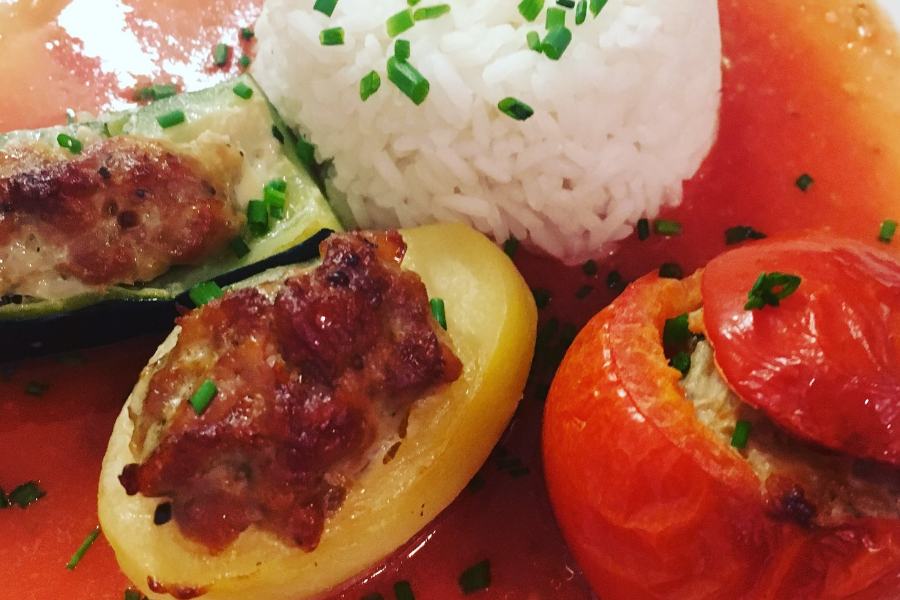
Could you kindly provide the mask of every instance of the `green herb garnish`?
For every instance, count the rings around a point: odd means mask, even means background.
[[[778,307],[781,301],[795,292],[802,281],[799,276],[777,272],[760,274],[748,294],[748,300],[744,306],[744,310],[760,310],[767,306]]]
[[[329,17],[331,17],[337,4],[338,0],[317,0],[314,4],[313,9]]]
[[[526,41],[529,48],[530,49],[539,53],[543,52],[542,51],[540,36],[537,31],[529,31],[526,35]]]
[[[725,241],[726,245],[734,245],[749,240],[757,240],[766,238],[766,235],[756,230],[749,226],[736,226],[727,229],[725,232]]]
[[[181,110],[175,110],[159,116],[156,119],[159,125],[164,129],[173,127],[185,122],[186,118],[185,113]]]
[[[403,580],[397,582],[393,585],[393,589],[396,600],[416,600],[409,581]]]
[[[803,192],[807,191],[814,181],[812,177],[804,172],[795,182],[796,186]]]
[[[444,301],[439,298],[433,298],[429,301],[432,314],[435,319],[441,327],[445,330],[447,329],[447,325],[445,307]]]
[[[528,105],[513,97],[506,97],[498,103],[499,110],[505,114],[517,120],[523,121],[528,119],[534,114],[534,110]]]
[[[233,87],[233,92],[239,97],[245,100],[250,99],[253,95],[253,89],[242,82],[240,82]]]
[[[731,446],[740,449],[745,448],[749,438],[752,426],[751,421],[742,420],[738,420],[735,425],[735,427],[731,441]]]
[[[213,53],[213,60],[215,65],[219,67],[224,67],[227,63],[230,50],[229,45],[222,43],[215,45]]]
[[[576,25],[582,25],[586,19],[586,16],[588,7],[587,0],[580,0],[576,6],[575,21]]]
[[[608,0],[589,0],[589,6],[590,10],[594,17],[597,17],[600,12],[606,4]]]
[[[423,102],[429,93],[430,85],[427,79],[410,64],[408,62],[399,60],[394,57],[390,57],[387,62],[387,71],[388,79],[398,87],[414,104],[419,105]]]
[[[14,488],[7,496],[8,505],[13,505],[23,509],[32,504],[46,495],[46,491],[41,488],[35,481],[29,481]]]
[[[691,356],[686,352],[681,351],[676,353],[669,362],[669,365],[681,372],[682,376],[686,376],[690,370],[691,364]]]
[[[662,219],[656,219],[653,224],[654,234],[665,236],[671,236],[680,235],[682,232],[682,225],[677,221]]]
[[[515,255],[517,251],[519,244],[519,240],[514,237],[510,237],[504,242],[503,247],[503,251],[512,259]]]
[[[522,0],[518,6],[519,13],[529,22],[533,22],[538,17],[544,6],[544,0]]]
[[[887,219],[882,222],[879,230],[878,239],[881,242],[886,243],[890,243],[896,231],[898,224],[896,220]]]
[[[155,85],[143,86],[134,90],[133,98],[136,102],[147,101],[154,101],[173,96],[177,94],[177,87],[173,84],[153,84]]]
[[[194,303],[196,307],[200,307],[208,303],[212,300],[223,296],[223,290],[213,281],[200,282],[189,290],[189,297]]]
[[[643,241],[649,238],[650,234],[650,229],[649,220],[646,218],[642,218],[637,221],[637,233],[639,241]]]
[[[345,34],[342,27],[335,27],[321,31],[319,37],[321,45],[326,46],[330,46],[343,45],[345,40]]]
[[[386,25],[387,35],[392,38],[413,27],[415,23],[411,9],[406,9],[388,18]]]
[[[237,258],[241,259],[245,257],[250,253],[250,249],[248,245],[244,239],[240,237],[236,237],[231,241],[229,245],[231,249]]]
[[[189,402],[197,415],[202,415],[214,397],[217,391],[216,385],[210,379],[206,379],[192,396],[189,400]]]
[[[380,76],[376,71],[372,70],[360,80],[360,97],[362,101],[366,100],[376,92],[377,92],[381,84],[381,80]]]
[[[59,146],[68,150],[72,154],[80,154],[83,147],[82,142],[76,138],[63,133],[60,133],[57,137],[57,141]]]
[[[255,35],[254,31],[249,28],[241,28],[240,33],[241,38],[247,41],[252,40]]]
[[[469,594],[479,590],[488,588],[491,582],[490,562],[487,558],[466,569],[459,577],[458,581],[461,591],[465,594]]]
[[[415,21],[420,21],[434,19],[438,18],[450,12],[451,8],[449,4],[441,4],[430,7],[425,7],[415,10],[413,16]]]
[[[675,345],[685,342],[690,335],[688,314],[684,313],[673,318],[666,319],[663,330],[663,345]]]
[[[408,60],[410,56],[411,52],[410,44],[409,40],[399,39],[395,41],[394,56],[401,60]]]
[[[66,570],[74,570],[92,544],[94,543],[99,536],[101,531],[99,525],[92,530],[73,555],[66,565]]]

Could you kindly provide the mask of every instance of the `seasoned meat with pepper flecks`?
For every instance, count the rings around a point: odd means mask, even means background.
[[[418,275],[399,269],[405,246],[398,233],[333,235],[322,244],[323,262],[318,268],[270,285],[234,291],[181,318],[177,344],[162,360],[152,377],[140,414],[133,415],[132,453],[140,462],[127,465],[119,478],[128,493],[170,499],[172,518],[185,536],[205,544],[213,552],[220,551],[251,525],[273,532],[287,542],[309,550],[316,548],[326,517],[340,506],[352,482],[370,459],[375,440],[397,432],[412,403],[440,385],[458,379],[462,365],[449,348],[446,335],[431,315],[427,293]],[[208,380],[215,386],[215,395],[207,407],[198,412],[187,400]]]

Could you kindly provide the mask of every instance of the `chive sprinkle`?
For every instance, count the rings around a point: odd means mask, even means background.
[[[7,496],[8,503],[23,509],[32,504],[46,495],[46,491],[41,488],[35,481],[29,481],[14,488]]]
[[[412,65],[405,61],[400,61],[394,57],[390,57],[387,62],[387,71],[388,79],[396,85],[414,104],[419,105],[424,101],[429,92],[430,84],[426,78],[421,75]]]
[[[807,191],[814,181],[812,177],[805,173],[799,176],[795,182],[795,185],[803,192]]]
[[[515,257],[519,244],[519,240],[514,237],[510,237],[504,242],[503,246],[503,250],[511,259]]]
[[[248,41],[254,38],[255,34],[253,30],[249,28],[241,28],[240,33],[241,38]]]
[[[9,501],[3,489],[1,487],[0,489],[0,509],[5,509],[9,507],[10,505]]]
[[[380,89],[381,81],[380,75],[376,71],[372,70],[360,80],[360,97],[362,101],[365,101]]]
[[[63,133],[60,133],[57,137],[57,141],[60,147],[68,149],[71,154],[80,154],[83,147],[82,142],[76,138]]]
[[[156,84],[145,86],[135,89],[133,96],[134,101],[138,102],[145,101],[155,101],[176,95],[177,91],[177,87],[173,84]]]
[[[401,60],[408,60],[410,56],[411,51],[410,44],[409,40],[397,39],[395,43],[394,50],[394,56]]]
[[[145,600],[145,597],[138,590],[131,588],[127,588],[124,593],[124,600]]]
[[[240,237],[236,237],[231,241],[229,245],[232,251],[239,260],[245,257],[250,253],[250,249],[248,245],[244,239]]]
[[[558,60],[562,55],[568,46],[572,39],[572,34],[570,30],[563,26],[557,26],[549,30],[542,43],[542,51],[547,57],[553,60]]]
[[[598,273],[598,267],[596,261],[589,259],[582,264],[582,271],[585,276],[592,277]]]
[[[30,381],[26,386],[24,392],[25,394],[36,397],[42,397],[46,392],[49,388],[49,384],[44,382]]]
[[[407,2],[408,6],[413,7],[417,5],[422,0],[407,0]]]
[[[444,301],[439,298],[433,298],[429,300],[432,314],[437,322],[438,322],[445,331],[447,329],[447,325]]]
[[[690,334],[687,312],[672,318],[666,319],[663,330],[663,345],[676,345],[685,342]]]
[[[574,8],[576,4],[574,0],[556,0],[556,4],[566,9],[570,9]]]
[[[532,290],[532,294],[537,308],[541,310],[545,308],[549,305],[552,295],[550,290],[542,288],[536,288]]]
[[[74,570],[92,544],[94,543],[99,536],[101,531],[99,525],[91,531],[73,555],[66,565],[66,570]]]
[[[528,105],[513,97],[506,97],[497,104],[500,111],[514,119],[522,121],[526,120],[534,114],[534,110]]]
[[[749,438],[752,426],[752,422],[745,420],[738,420],[735,425],[735,427],[731,441],[731,446],[740,449],[745,448]]]
[[[589,0],[589,6],[590,10],[594,17],[597,17],[601,10],[603,9],[607,2],[607,0]]]
[[[189,400],[189,402],[197,415],[201,415],[206,409],[215,395],[217,391],[216,385],[210,379],[206,379],[192,396]]]
[[[189,290],[189,296],[197,308],[208,303],[212,300],[223,296],[223,290],[213,281],[200,282]]]
[[[264,200],[271,216],[276,219],[282,219],[284,215],[286,183],[282,180],[273,180],[266,184],[264,188]]]
[[[253,235],[260,237],[264,235],[268,232],[268,208],[265,200],[252,200],[248,202],[247,211],[247,220],[249,229]]]
[[[342,27],[335,27],[321,31],[319,37],[321,45],[326,46],[344,45],[345,35]]]
[[[657,235],[670,236],[680,235],[682,232],[682,225],[677,221],[662,219],[656,219],[653,223],[653,230]]]
[[[761,310],[766,306],[778,307],[781,301],[795,292],[802,281],[800,277],[795,275],[777,272],[765,273],[759,275],[748,294],[748,298],[743,310]]]
[[[646,218],[640,218],[637,223],[637,229],[638,239],[641,241],[648,239],[650,235],[650,231],[649,220]]]
[[[584,23],[586,17],[588,5],[587,4],[587,0],[580,0],[576,6],[575,21],[576,25],[580,25]]]
[[[285,140],[284,141],[284,136],[280,129],[279,129],[277,125],[273,124],[271,128],[271,132],[273,136],[279,143],[279,144],[283,144]]]
[[[544,5],[544,0],[522,0],[518,6],[519,13],[529,22],[533,22],[538,16],[543,9]]]
[[[530,49],[539,53],[542,51],[541,46],[540,34],[536,31],[529,31],[526,35],[527,44]]]
[[[590,295],[593,292],[594,288],[593,286],[586,284],[580,287],[575,293],[576,298],[583,299]]]
[[[408,580],[401,580],[393,584],[393,589],[396,600],[415,600],[415,596]]]
[[[669,362],[669,365],[681,372],[682,376],[686,376],[690,370],[691,364],[691,356],[686,352],[681,351],[676,353]]]
[[[450,12],[451,8],[447,3],[434,6],[420,8],[415,11],[413,16],[415,21],[419,21],[439,18],[440,17]]]
[[[365,595],[366,596],[362,596],[361,600],[385,600],[383,596],[379,593],[377,592],[373,592]]]
[[[313,9],[329,17],[331,17],[333,13],[336,6],[338,0],[316,0]]]
[[[547,9],[546,16],[546,29],[549,31],[556,27],[561,27],[565,26],[566,11],[560,8],[552,7]]]
[[[265,189],[270,189],[281,193],[285,193],[287,189],[287,184],[285,180],[281,179],[273,179],[266,183]]]
[[[664,278],[681,280],[684,276],[683,268],[677,263],[673,262],[665,262],[660,265],[658,272],[659,278]]]
[[[757,240],[766,238],[765,234],[756,230],[749,226],[736,226],[727,229],[725,232],[725,241],[726,245],[734,245],[749,240]]]
[[[393,38],[414,26],[414,20],[412,11],[410,9],[406,9],[395,14],[387,19],[386,26],[387,33],[389,37]]]
[[[160,126],[164,129],[170,128],[178,125],[182,123],[186,120],[185,113],[181,110],[175,110],[159,116],[156,119]]]
[[[890,243],[896,231],[898,224],[897,220],[886,219],[881,224],[878,237],[879,242]]]
[[[315,146],[302,138],[298,138],[295,149],[295,152],[299,160],[306,165],[312,165],[315,161]]]
[[[488,588],[491,582],[491,578],[490,563],[488,559],[484,559],[464,571],[460,576],[458,581],[461,591],[465,594],[470,594],[476,591]]]
[[[609,289],[615,289],[622,285],[623,281],[622,275],[617,270],[613,270],[608,273],[606,280],[606,284]]]
[[[226,65],[230,51],[228,44],[220,43],[215,46],[213,53],[213,60],[215,65],[219,67],[223,67]]]
[[[240,82],[233,87],[233,92],[239,97],[245,100],[250,99],[253,95],[253,89],[242,82]]]
[[[248,68],[251,63],[251,58],[247,55],[242,55],[238,61],[237,61],[239,66],[245,69]]]

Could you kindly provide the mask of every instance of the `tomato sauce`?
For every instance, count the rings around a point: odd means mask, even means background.
[[[688,273],[725,248],[724,230],[742,224],[768,234],[801,228],[822,229],[875,244],[881,220],[900,217],[900,73],[900,49],[893,31],[870,5],[848,0],[771,0],[767,2],[720,0],[723,42],[723,91],[718,140],[697,175],[685,185],[684,202],[661,216],[682,223],[681,236],[629,240],[596,256],[596,273],[518,251],[515,260],[533,288],[549,292],[535,370],[520,409],[500,445],[467,490],[440,517],[393,556],[334,595],[355,600],[372,593],[394,598],[393,583],[406,579],[418,598],[461,598],[457,579],[463,569],[489,558],[492,584],[479,598],[588,600],[591,591],[564,546],[552,516],[541,476],[539,444],[542,397],[557,359],[575,330],[619,292],[627,282],[670,261]],[[64,597],[76,600],[119,600],[128,585],[102,535],[72,572],[64,565],[96,524],[96,490],[100,464],[115,416],[160,338],[146,338],[69,357],[36,360],[3,371],[0,383],[0,485],[5,490],[36,479],[48,494],[27,508],[0,510],[0,584],[4,597],[22,599]],[[237,54],[252,53],[252,42],[240,42],[239,30],[256,19],[263,0],[37,0],[0,3],[0,74],[6,91],[0,100],[0,131],[63,123],[66,108],[91,111],[127,106],[136,85],[176,81],[182,90],[196,89],[238,73]],[[226,69],[214,68],[211,49],[218,43],[229,43],[233,51]],[[24,392],[30,381],[49,384],[41,397]],[[804,192],[795,181],[805,173],[813,180]]]

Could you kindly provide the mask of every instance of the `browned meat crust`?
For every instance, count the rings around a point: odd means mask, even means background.
[[[148,458],[125,468],[120,479],[128,493],[170,498],[172,517],[185,535],[219,552],[251,524],[273,532],[288,542],[309,550],[317,545],[327,515],[339,507],[352,480],[368,459],[368,449],[392,415],[402,414],[412,401],[436,386],[457,379],[462,365],[441,338],[443,334],[431,315],[426,289],[416,274],[400,270],[397,259],[405,247],[396,231],[387,235],[355,234],[334,235],[323,243],[323,264],[314,271],[287,279],[270,297],[254,288],[235,291],[181,318],[178,343],[152,378],[131,444],[135,455]],[[200,417],[187,402],[175,403],[191,396],[207,378],[215,383],[218,393]]]
[[[204,147],[202,161],[159,140],[117,135],[86,146],[81,154],[69,157],[40,143],[13,143],[0,151],[0,249],[20,245],[20,255],[41,270],[40,277],[74,278],[93,287],[152,280],[173,265],[198,263],[221,249],[237,235],[243,220],[232,199],[232,187],[242,159],[237,151],[223,144]],[[32,275],[14,274],[7,266],[7,277],[0,277],[0,293],[29,293],[17,286],[17,280],[26,280]],[[10,254],[6,262],[16,261],[16,255]]]

